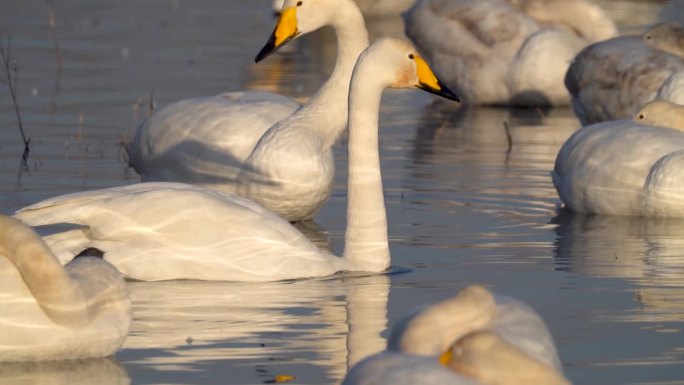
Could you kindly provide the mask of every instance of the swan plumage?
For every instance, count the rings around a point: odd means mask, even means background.
[[[668,32],[672,34],[673,29],[657,25],[641,35],[616,37],[589,46],[580,51],[568,69],[565,79],[565,84],[572,98],[573,108],[583,125],[610,120],[626,119],[634,115],[642,105],[655,99],[664,99],[680,104],[684,104],[684,57],[673,54],[673,50],[663,50],[669,43]]]
[[[3,308],[0,318],[0,362],[72,360],[110,356],[122,345],[130,328],[131,318],[131,305],[123,279],[118,271],[110,264],[96,257],[79,257],[62,266],[42,239],[29,227],[13,218],[0,215],[0,302]]]
[[[368,36],[362,15],[353,0],[310,0],[298,5],[296,1],[288,0],[271,37],[257,57],[259,61],[291,40],[329,24],[336,32],[338,49],[335,67],[329,79],[307,103],[298,108],[295,103],[282,96],[265,93],[244,92],[223,94],[216,97],[192,99],[178,102],[160,110],[140,125],[131,146],[131,164],[141,175],[142,181],[162,181],[191,183],[236,193],[260,204],[291,221],[310,219],[330,198],[334,176],[334,162],[331,148],[346,128],[349,83],[357,57],[368,45]]]
[[[409,8],[413,4],[414,0],[354,0],[363,14],[369,17],[381,17],[397,15]],[[273,0],[273,9],[276,13],[281,11],[284,0]]]
[[[626,119],[593,124],[582,128],[574,133],[563,145],[559,151],[551,174],[554,186],[566,207],[579,213],[637,216],[670,217],[684,217],[684,132],[670,128],[641,124],[631,119]]]
[[[584,0],[418,0],[405,16],[407,34],[427,57],[444,80],[470,104],[497,104],[533,106],[569,104],[570,98],[563,84],[563,78],[571,60],[587,44],[617,35],[615,25],[598,6]]]
[[[534,310],[524,303],[514,298],[493,293],[481,285],[472,285],[465,288],[456,296],[410,313],[392,328],[386,351],[367,358],[351,369],[343,383],[347,385],[384,384],[446,384],[473,385],[527,384],[532,372],[540,373],[540,377],[553,379],[547,384],[566,384],[556,349],[551,336],[544,322]]]
[[[74,193],[46,200],[20,210],[15,216],[31,225],[59,223],[73,223],[87,227],[68,231],[46,239],[53,247],[80,248],[94,246],[106,252],[105,257],[128,277],[143,280],[194,279],[248,281],[269,281],[329,275],[342,270],[384,271],[389,265],[390,258],[387,236],[387,228],[378,150],[378,117],[382,90],[388,87],[402,88],[417,87],[455,99],[455,95],[441,85],[426,63],[408,43],[393,39],[381,39],[366,50],[359,58],[350,87],[349,109],[349,170],[347,224],[344,256],[340,258],[318,249],[288,222],[254,202],[223,191],[185,184],[164,182],[151,182],[100,190]]]
[[[661,99],[657,99],[643,105],[634,116],[634,121],[644,125],[666,127],[682,131],[684,131],[684,106]]]

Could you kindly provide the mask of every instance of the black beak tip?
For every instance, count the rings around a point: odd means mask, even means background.
[[[461,101],[457,94],[450,90],[450,89],[440,82],[439,84],[441,88],[441,94],[446,98],[457,102],[460,103]]]

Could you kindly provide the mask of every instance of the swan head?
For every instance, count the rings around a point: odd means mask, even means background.
[[[334,24],[335,20],[341,16],[340,13],[348,3],[352,2],[352,0],[285,0],[284,2],[280,1],[282,5],[275,28],[268,41],[255,58],[255,62],[259,62],[277,50],[291,40],[297,37],[314,31],[324,26]],[[353,9],[360,13],[354,4]]]
[[[643,124],[655,126],[667,127],[684,131],[684,106],[665,100],[655,100],[644,104],[633,117],[634,121]]]
[[[385,87],[392,88],[418,88],[437,95],[456,101],[460,101],[459,97],[439,80],[423,57],[417,51],[415,47],[403,40],[391,38],[383,38],[378,40],[362,53],[357,63],[357,68],[359,72],[371,73],[365,77],[374,79],[379,82]]]
[[[483,384],[492,385],[525,385],[529,384],[542,385],[570,385],[569,381],[554,369],[540,362],[521,351],[492,331],[484,330],[471,333],[456,341],[439,359],[441,364],[459,373],[476,380]]]
[[[646,30],[642,35],[643,40],[649,45],[655,48],[666,51],[679,56],[684,56],[684,26],[672,23],[659,23]]]

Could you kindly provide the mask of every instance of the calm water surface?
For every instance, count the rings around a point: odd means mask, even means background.
[[[544,316],[555,338],[568,376],[576,384],[683,384],[684,372],[684,222],[602,217],[583,217],[562,213],[548,174],[560,145],[579,125],[570,109],[538,110],[477,109],[465,112],[419,91],[387,91],[381,115],[381,153],[389,220],[393,265],[412,271],[381,276],[343,276],[324,279],[258,284],[211,282],[129,283],[135,313],[131,334],[115,359],[62,364],[0,366],[0,383],[109,384],[260,384],[290,374],[301,384],[333,384],[340,380],[350,365],[367,355],[383,349],[388,327],[413,306],[446,298],[469,283],[479,282],[529,302]],[[126,167],[124,145],[148,110],[151,92],[158,106],[183,98],[249,88],[275,91],[299,98],[309,97],[326,77],[334,58],[334,46],[326,33],[304,38],[257,66],[252,61],[271,31],[270,1],[181,0],[48,2],[32,0],[0,1],[0,33],[12,35],[12,55],[18,66],[21,115],[32,145],[27,169],[20,165],[22,147],[12,106],[4,84],[0,90],[0,211],[7,214],[37,200],[64,193],[138,182],[137,174]],[[345,141],[336,146],[338,169],[335,193],[307,233],[319,243],[340,253],[345,223]],[[607,2],[625,30],[638,30],[656,18],[663,3]],[[371,22],[372,34],[401,34],[402,26],[397,19]],[[57,19],[54,40],[47,19],[51,9]],[[63,72],[58,71],[55,40],[63,61]]]

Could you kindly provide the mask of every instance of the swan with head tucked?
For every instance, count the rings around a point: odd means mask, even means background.
[[[139,127],[131,147],[131,163],[145,181],[168,181],[195,184],[232,192],[256,202],[291,221],[310,219],[327,201],[331,193],[334,176],[334,162],[331,148],[347,126],[347,103],[350,77],[358,55],[368,46],[368,36],[362,15],[352,0],[311,0],[301,1],[287,0],[273,33],[265,46],[257,56],[258,62],[291,40],[327,25],[331,25],[336,34],[338,51],[335,67],[329,79],[309,101],[294,112],[296,105],[291,103],[273,103],[285,97],[264,93],[229,93],[213,97],[184,100],[171,105],[154,114]]]
[[[107,262],[95,257],[78,257],[63,266],[41,238],[32,229],[15,219],[0,215],[0,300],[3,310],[0,314],[0,362],[71,360],[110,356],[122,345],[130,328],[131,318],[131,305],[124,282],[119,272]]]
[[[645,122],[627,119],[598,123],[584,127],[574,133],[559,150],[551,176],[555,187],[562,201],[567,208],[580,213],[656,217],[684,217],[684,131],[670,128],[643,124]],[[646,115],[653,106],[646,106]],[[663,118],[655,118],[656,123]]]
[[[418,0],[405,16],[407,34],[433,65],[445,82],[471,104],[537,106],[569,104],[570,98],[563,84],[563,78],[572,58],[587,44],[615,36],[617,31],[614,24],[599,7],[585,0]]]
[[[344,256],[336,257],[318,249],[289,223],[255,203],[226,192],[192,185],[156,182],[65,195],[50,199],[20,210],[15,216],[31,225],[39,225],[64,222],[85,225],[86,229],[77,229],[45,239],[52,247],[62,250],[94,246],[106,252],[106,258],[128,277],[141,280],[196,279],[244,281],[269,281],[329,275],[339,271],[355,270],[377,272],[385,270],[390,262],[386,219],[378,150],[378,119],[381,95],[384,88],[420,88],[456,100],[456,96],[439,82],[426,63],[409,43],[399,40],[382,38],[361,54],[355,67],[349,94],[349,151],[347,223]]]
[[[648,103],[641,107],[639,111],[634,116],[634,121],[638,123],[654,126],[666,127],[682,131],[684,131],[684,105],[675,104],[666,100],[657,99]]]
[[[682,49],[681,42],[677,46],[678,29],[669,24],[659,24],[637,36],[622,36],[597,43],[587,47],[578,54],[568,69],[565,79],[565,84],[572,98],[573,108],[583,125],[609,120],[627,119],[633,116],[642,105],[655,99],[664,99],[680,104],[684,104],[684,57],[674,53]]]
[[[481,285],[472,285],[462,290],[458,295],[410,314],[393,327],[388,343],[387,351],[367,358],[351,369],[343,383],[344,385],[397,384],[448,384],[471,385],[530,384],[567,385],[552,338],[544,322],[535,311],[522,302],[510,297],[494,294]],[[543,380],[546,382],[536,382],[531,380]]]

